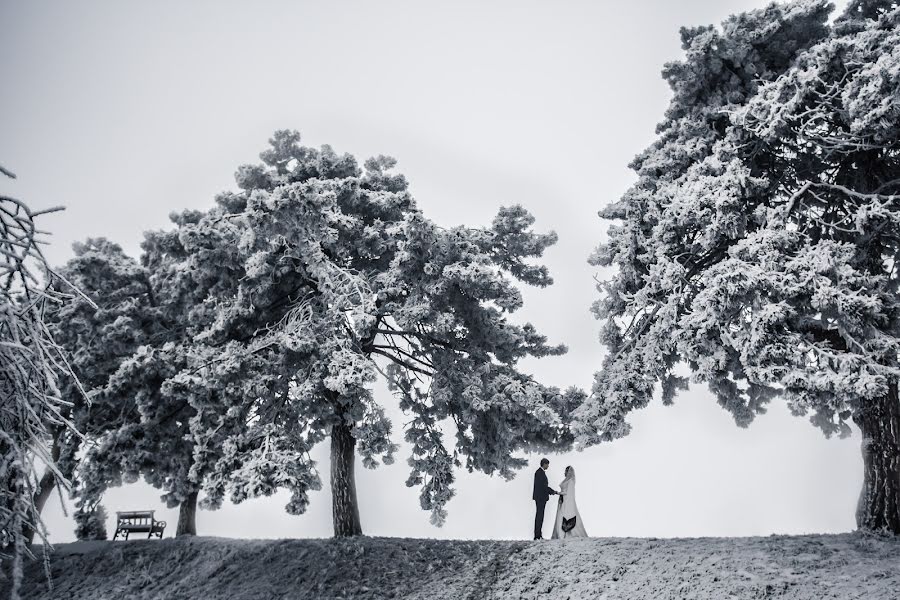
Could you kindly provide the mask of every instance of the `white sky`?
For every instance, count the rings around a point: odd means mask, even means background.
[[[525,366],[548,384],[589,386],[603,355],[589,306],[596,296],[592,276],[607,277],[585,262],[606,228],[595,212],[620,196],[634,178],[626,163],[650,142],[670,95],[659,73],[664,62],[681,57],[678,26],[718,23],[728,14],[764,5],[760,0],[704,0],[605,2],[142,2],[6,2],[0,3],[0,53],[4,58],[0,119],[0,163],[18,174],[18,181],[0,181],[0,192],[22,198],[36,208],[65,204],[66,213],[42,221],[55,234],[48,255],[55,265],[69,259],[71,242],[90,236],[108,236],[136,255],[143,229],[167,227],[169,211],[210,206],[215,193],[232,187],[236,166],[255,161],[275,128],[298,128],[308,145],[330,144],[361,159],[381,153],[395,156],[426,216],[442,224],[487,224],[499,206],[520,202],[536,215],[539,230],[556,229],[561,241],[545,257],[557,281],[550,289],[526,291],[526,306],[519,315],[571,349],[567,356],[528,362]],[[853,514],[862,476],[858,437],[828,441],[804,419],[792,417],[779,401],[747,430],[738,429],[702,386],[695,386],[668,408],[656,403],[633,416],[634,433],[625,439],[580,453],[551,456],[550,481],[555,488],[567,463],[579,469],[578,502],[590,535],[695,536],[847,531],[854,528]],[[438,530],[418,506],[418,490],[405,488],[407,448],[403,447],[393,467],[357,471],[363,529],[369,535],[462,538],[529,538],[532,526],[531,475],[537,461],[512,482],[461,472],[447,525]],[[331,535],[327,445],[314,452],[325,480],[305,516],[284,513],[285,495],[197,513],[199,534],[235,537],[319,537]],[[104,502],[108,511],[156,508],[174,531],[178,510],[165,510],[152,487],[137,484],[109,491]],[[44,513],[56,542],[73,540],[72,525],[54,498]],[[402,419],[383,385],[375,391],[395,416],[397,442]]]

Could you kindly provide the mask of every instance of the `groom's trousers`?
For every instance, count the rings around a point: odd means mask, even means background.
[[[535,500],[536,506],[536,511],[534,529],[534,539],[542,539],[542,532],[545,509],[547,501],[545,500]]]

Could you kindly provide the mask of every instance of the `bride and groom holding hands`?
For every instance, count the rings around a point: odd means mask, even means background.
[[[544,516],[546,505],[551,495],[559,495],[559,499],[551,539],[557,539],[577,537],[588,537],[583,522],[575,501],[575,472],[572,466],[566,467],[564,480],[560,484],[558,492],[549,487],[546,471],[549,466],[548,458],[543,458],[540,463],[540,468],[535,472],[533,498],[536,505],[536,511],[534,527],[534,540],[542,539]]]

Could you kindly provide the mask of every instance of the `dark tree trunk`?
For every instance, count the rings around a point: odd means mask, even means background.
[[[356,491],[354,469],[356,440],[352,435],[351,426],[342,421],[341,424],[333,426],[331,436],[331,481],[334,533],[335,537],[348,537],[362,534]]]
[[[53,472],[47,467],[39,483],[40,488],[34,495],[33,499],[35,515],[34,521],[36,522],[57,483]],[[26,543],[31,545],[35,536],[35,529],[25,526],[25,533]]]
[[[48,467],[39,481],[40,488],[33,498],[34,506],[36,513],[40,515],[50,496],[55,488],[56,483],[56,479],[53,472]]]
[[[189,535],[196,535],[196,516],[198,492],[194,491],[180,504],[179,517],[176,532],[176,536]]]
[[[864,481],[858,504],[856,518],[858,528],[863,530],[886,531],[900,535],[900,401],[896,384],[891,385],[889,392],[885,397],[870,401],[855,419],[862,432],[862,452],[864,463]]]

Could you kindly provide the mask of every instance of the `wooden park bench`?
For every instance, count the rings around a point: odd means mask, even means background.
[[[117,525],[113,540],[117,539],[119,533],[123,534],[125,540],[127,540],[130,533],[148,533],[147,538],[151,539],[154,535],[161,539],[167,522],[154,519],[155,510],[139,511],[117,512]]]

